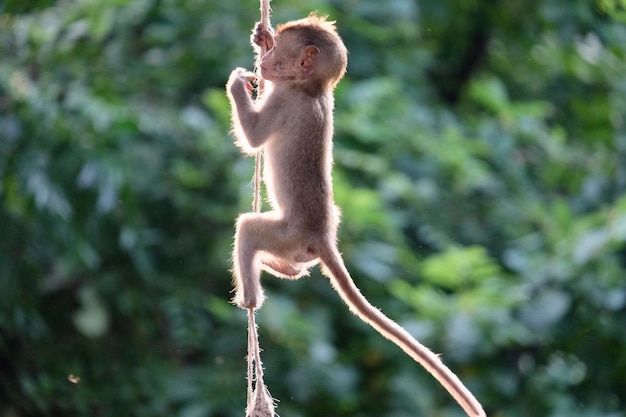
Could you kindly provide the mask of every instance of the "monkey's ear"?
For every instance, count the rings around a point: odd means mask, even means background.
[[[305,47],[300,60],[300,67],[303,73],[307,74],[311,72],[315,67],[317,62],[317,58],[320,52],[318,48],[314,45],[310,45]]]

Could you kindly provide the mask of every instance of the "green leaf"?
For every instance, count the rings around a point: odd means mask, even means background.
[[[451,248],[439,254],[431,255],[423,261],[421,268],[421,274],[425,280],[434,284],[451,289],[457,289],[465,286],[474,284],[489,278],[495,277],[501,274],[498,264],[491,259],[484,248],[479,246],[464,247],[466,248],[457,247]]]
[[[506,87],[500,78],[493,77],[484,77],[486,78],[476,79],[472,81],[469,87],[469,96],[479,104],[492,111],[498,113],[505,109],[509,101]]]

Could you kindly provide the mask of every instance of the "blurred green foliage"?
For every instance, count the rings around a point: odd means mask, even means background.
[[[626,417],[626,196],[626,8],[621,0],[441,1],[273,1],[274,24],[300,17],[315,9],[332,14],[350,51],[349,71],[336,92],[335,188],[337,202],[343,210],[340,247],[359,286],[374,303],[441,355],[482,401],[490,416]],[[258,15],[258,3],[250,1],[147,0],[0,1],[0,398],[0,416],[177,416],[181,417],[242,416],[245,405],[246,313],[230,305],[230,252],[234,217],[250,208],[252,161],[241,157],[229,136],[229,108],[222,88],[232,67],[252,65],[249,32]],[[442,389],[403,353],[352,316],[317,271],[312,278],[293,283],[264,277],[269,299],[258,315],[267,381],[282,416],[459,416],[463,414]]]

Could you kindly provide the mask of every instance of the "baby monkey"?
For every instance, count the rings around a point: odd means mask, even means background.
[[[424,367],[448,390],[470,417],[484,417],[485,413],[473,395],[436,355],[413,338],[408,332],[369,303],[357,287],[346,268],[337,247],[337,230],[339,223],[339,211],[334,202],[331,176],[334,96],[333,90],[346,71],[347,51],[332,21],[313,13],[306,18],[278,26],[275,34],[258,26],[253,35],[253,43],[267,47],[268,52],[260,59],[260,73],[266,81],[264,94],[258,102],[252,101],[250,81],[256,76],[245,69],[237,68],[231,74],[226,88],[232,109],[232,120],[237,143],[247,155],[263,151],[265,163],[263,176],[272,210],[264,213],[248,213],[240,215],[237,221],[233,256],[235,295],[233,302],[242,308],[259,308],[265,300],[260,280],[262,270],[280,278],[295,279],[307,275],[310,267],[320,262],[332,285],[352,312],[398,346]]]

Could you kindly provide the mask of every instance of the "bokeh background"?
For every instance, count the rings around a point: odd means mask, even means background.
[[[376,304],[444,358],[494,417],[626,417],[626,7],[623,0],[299,0],[273,0],[273,23],[285,22],[317,10],[334,18],[350,52],[348,74],[336,91],[335,186],[337,203],[343,210],[340,247],[359,287]],[[257,0],[0,0],[0,416],[225,417],[245,415],[246,313],[230,304],[230,256],[234,218],[251,207],[253,159],[241,157],[229,133],[229,108],[223,89],[229,73],[236,66],[252,67],[253,54],[247,38],[260,13]],[[258,315],[267,382],[282,417],[375,416],[461,417],[463,413],[429,375],[399,350],[352,316],[316,269],[311,278],[291,282],[263,277],[269,299]]]

